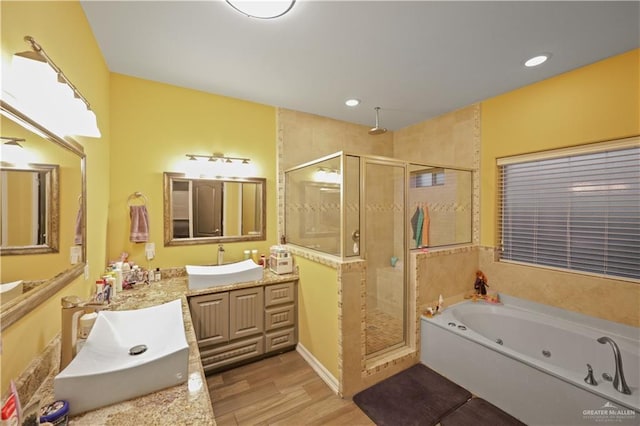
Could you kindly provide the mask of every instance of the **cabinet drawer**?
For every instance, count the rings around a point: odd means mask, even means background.
[[[295,295],[294,293],[295,289],[294,282],[285,282],[285,283],[269,285],[270,286],[265,286],[265,307],[267,307],[279,304],[290,303],[295,300]]]
[[[265,351],[266,353],[274,351],[295,345],[297,343],[295,339],[295,327],[289,328],[272,332],[266,333],[265,338]]]
[[[295,307],[292,303],[287,305],[274,307],[265,309],[265,331],[273,330],[284,327],[292,326],[296,323],[295,312]]]
[[[205,372],[211,371],[223,366],[231,364],[258,356],[264,354],[264,336],[258,336],[229,344],[220,346],[210,349],[205,349],[201,350],[201,358],[203,366]]]

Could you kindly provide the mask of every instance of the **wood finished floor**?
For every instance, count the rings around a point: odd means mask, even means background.
[[[207,377],[215,418],[218,426],[239,425],[369,425],[374,424],[352,401],[338,397],[332,391],[297,352],[292,351]]]

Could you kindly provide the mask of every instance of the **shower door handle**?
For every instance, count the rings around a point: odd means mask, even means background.
[[[354,243],[353,246],[352,251],[354,255],[359,255],[360,252],[359,247],[360,231],[357,229],[352,232],[351,237]]]

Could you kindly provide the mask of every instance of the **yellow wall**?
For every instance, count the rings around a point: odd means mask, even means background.
[[[108,233],[108,257],[113,260],[126,250],[136,263],[147,266],[143,243],[130,243],[129,238],[130,220],[128,215],[127,198],[136,191],[142,192],[148,199],[147,207],[150,215],[150,241],[155,242],[156,258],[150,263],[153,268],[179,267],[188,264],[211,264],[216,262],[217,244],[164,247],[163,214],[163,172],[185,172],[186,154],[210,155],[219,151],[229,156],[250,158],[255,165],[257,176],[267,178],[267,241],[225,244],[225,261],[241,260],[243,250],[255,248],[266,254],[270,245],[276,243],[276,193],[275,176],[276,142],[275,111],[272,107],[112,73],[111,84],[111,112],[112,134],[110,176],[111,184]]]
[[[505,94],[482,102],[481,123],[481,246],[495,246],[496,228],[495,210],[496,204],[496,158],[626,137],[640,134],[640,49],[631,51]]]
[[[495,261],[496,229],[496,159],[500,157],[621,138],[640,134],[640,50],[634,50],[482,102],[481,189],[481,245],[485,246],[479,251],[479,266],[487,274],[494,290],[518,297],[637,327],[640,326],[640,286],[632,282],[536,267],[510,264]]]
[[[24,35],[31,35],[39,42],[56,63],[89,101],[98,118],[98,123],[102,133],[102,139],[78,138],[87,153],[88,224],[88,259],[91,271],[91,278],[98,276],[103,267],[105,255],[106,223],[108,200],[103,194],[108,194],[109,134],[109,113],[108,108],[109,72],[81,7],[77,1],[57,2],[13,2],[1,1],[0,5],[1,25],[2,69],[6,69],[13,53],[28,50],[29,46],[23,40]],[[2,332],[2,348],[0,393],[6,392],[10,378],[16,378],[60,331],[60,296],[75,294],[84,297],[88,296],[90,291],[89,281],[78,278],[54,297]]]
[[[311,261],[296,255],[295,262],[299,269],[300,276],[298,290],[298,297],[299,311],[298,315],[299,341],[335,378],[339,378],[338,365],[338,292],[337,271],[330,267]]]

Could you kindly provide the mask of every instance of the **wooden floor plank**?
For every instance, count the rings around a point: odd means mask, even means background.
[[[350,400],[340,398],[330,389],[297,352],[293,351],[206,377],[210,392],[217,424],[221,426],[252,425],[283,425],[287,426],[314,425],[373,425],[370,419]]]

